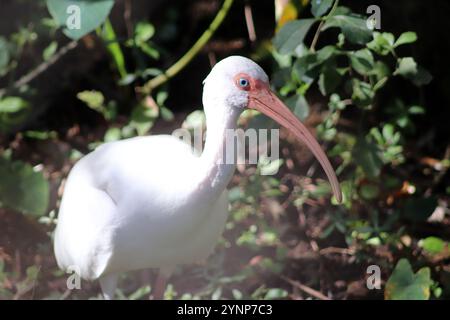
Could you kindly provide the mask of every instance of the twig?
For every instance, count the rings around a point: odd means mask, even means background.
[[[72,292],[72,290],[70,289],[65,289],[67,290],[63,293],[59,299],[60,300],[65,300],[69,297]]]
[[[319,25],[316,31],[310,47],[310,50],[313,52],[315,52],[315,47],[317,43],[321,30],[325,22],[326,21],[322,20]]]
[[[320,292],[301,283],[295,280],[289,278],[282,275],[280,275],[280,278],[292,285],[294,287],[306,293],[311,296],[321,300],[331,300],[331,299]]]
[[[212,22],[208,28],[185,54],[174,64],[170,67],[163,73],[154,78],[149,81],[142,87],[137,90],[145,94],[149,94],[152,90],[168,81],[168,80],[174,76],[184,68],[199,52],[209,40],[223,21],[227,14],[234,0],[225,0],[221,8]]]
[[[315,52],[315,47],[317,43],[319,36],[324,25],[327,19],[333,15],[338,5],[339,1],[340,0],[336,0],[334,3],[332,8],[327,16],[323,19],[321,21],[316,31],[310,47],[311,52]]]
[[[131,19],[132,5],[131,0],[125,0],[124,3],[124,19],[127,32],[128,38],[131,38],[133,34],[133,27]]]
[[[35,290],[37,279],[38,279],[38,275],[41,269],[41,266],[39,266],[35,279],[33,279],[32,283],[29,284],[25,287],[20,290],[18,290],[16,294],[13,296],[13,300],[18,300],[23,296],[29,292],[32,291],[31,298],[32,300],[34,297]]]
[[[53,55],[49,60],[44,62],[39,65],[34,69],[27,74],[23,76],[11,85],[14,90],[15,89],[25,85],[29,83],[54,64],[63,56],[68,52],[73,49],[77,46],[78,42],[74,40],[70,42]],[[6,92],[6,88],[2,88],[4,89],[0,89],[0,97]]]
[[[328,247],[323,249],[322,249],[318,252],[322,255],[333,254],[339,254],[354,255],[355,253],[354,249],[345,248],[333,247]]]
[[[256,40],[256,33],[253,19],[252,10],[251,6],[247,3],[244,8],[245,18],[248,32],[250,41],[253,42]]]

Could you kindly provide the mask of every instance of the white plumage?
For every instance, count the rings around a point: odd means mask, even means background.
[[[238,117],[245,107],[253,107],[273,116],[256,103],[263,98],[255,93],[268,88],[258,85],[268,83],[268,77],[261,68],[249,59],[234,56],[221,61],[213,69],[205,81],[203,97],[208,129],[204,152],[199,156],[194,155],[190,147],[177,138],[166,135],[134,138],[105,144],[81,159],[73,168],[67,180],[59,213],[54,246],[56,258],[60,268],[78,270],[82,278],[90,280],[99,279],[106,298],[113,298],[119,272],[149,268],[169,269],[175,265],[189,263],[204,259],[210,254],[223,230],[228,214],[228,204],[226,187],[234,172],[235,165],[219,163],[225,147],[224,130],[235,128]],[[243,86],[242,76],[249,81],[248,87]]]

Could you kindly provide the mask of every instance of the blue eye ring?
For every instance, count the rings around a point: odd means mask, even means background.
[[[241,87],[245,88],[249,86],[249,80],[248,80],[244,78],[240,78],[238,82]]]

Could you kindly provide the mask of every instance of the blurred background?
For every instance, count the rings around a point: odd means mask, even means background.
[[[321,141],[337,172],[345,197],[341,206],[333,200],[326,179],[309,151],[282,130],[281,161],[274,163],[279,169],[277,176],[259,175],[268,169],[264,163],[239,167],[230,185],[230,216],[223,236],[208,262],[177,268],[166,291],[166,299],[445,299],[450,297],[449,203],[450,129],[450,66],[448,37],[450,8],[449,1],[379,1],[237,0],[233,1],[199,0],[184,1],[156,0],[46,1],[0,0],[0,299],[99,299],[99,284],[82,281],[82,290],[67,290],[67,274],[57,269],[52,249],[52,237],[65,180],[74,162],[103,143],[140,135],[168,133],[179,127],[191,129],[204,125],[201,101],[202,83],[214,63],[229,55],[240,54],[256,60],[271,77],[273,88]],[[122,276],[118,295],[125,299],[147,299],[155,272],[141,271]],[[93,22],[78,32],[65,29],[60,7],[75,2],[81,3]],[[260,115],[246,112],[240,120],[242,127],[272,127],[276,125]],[[376,4],[381,10],[373,32],[366,27],[368,6]],[[371,265],[379,266],[380,278],[367,267]]]

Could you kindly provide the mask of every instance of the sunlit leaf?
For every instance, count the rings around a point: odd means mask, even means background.
[[[153,25],[147,22],[140,22],[136,25],[135,34],[135,39],[137,43],[147,42],[151,37],[152,38],[155,33],[155,29]]]
[[[49,185],[42,173],[37,171],[29,165],[20,161],[13,161],[0,157],[0,175],[2,183],[0,183],[0,205],[9,207],[18,211],[37,216],[45,215],[48,206],[49,196]]]
[[[15,113],[27,108],[28,104],[28,102],[23,99],[19,97],[9,96],[11,97],[7,97],[0,100],[0,113]]]
[[[394,47],[397,47],[404,44],[407,44],[415,42],[417,39],[417,34],[414,32],[406,32],[402,34],[401,35],[396,41],[394,44]]]
[[[293,53],[296,48],[302,43],[307,33],[312,25],[316,20],[314,19],[303,19],[301,20],[297,20],[291,21],[285,24],[281,30],[277,33],[273,41],[275,48],[282,54],[289,54]]]
[[[445,246],[445,242],[440,238],[431,236],[424,239],[423,239],[419,242],[419,246],[420,246],[426,251],[432,254],[436,254],[440,253],[444,250]]]
[[[373,40],[367,44],[367,47],[377,53],[381,55],[386,55],[393,51],[395,38],[394,39],[394,35],[390,33],[386,33],[374,32],[373,35]]]
[[[353,90],[352,99],[354,103],[358,105],[363,107],[368,106],[372,104],[375,93],[372,88],[370,84],[366,82],[358,80],[357,78],[354,78],[352,82],[353,86],[352,88]]]
[[[398,263],[386,284],[384,296],[386,300],[428,300],[430,296],[430,286],[432,285],[432,281],[430,277],[430,268],[421,268],[415,275],[407,259],[401,259]]]
[[[372,31],[367,28],[367,24],[365,19],[356,16],[342,15],[334,15],[328,19],[324,26],[324,30],[331,27],[339,27],[344,35],[346,39],[353,43],[360,44],[366,44],[371,39],[372,35]]]
[[[109,14],[114,4],[114,0],[47,0],[47,6],[50,13],[54,19],[58,22],[59,26],[63,27],[63,32],[70,38],[77,40],[100,26],[105,20]],[[79,19],[79,25],[77,22],[78,17]]]
[[[44,49],[43,54],[43,59],[46,61],[48,61],[55,53],[58,47],[58,43],[55,41],[53,41]]]
[[[359,138],[353,149],[352,153],[356,163],[361,166],[365,174],[371,177],[376,177],[380,174],[381,168],[383,164],[378,146],[374,143],[364,138]]]
[[[281,299],[286,297],[288,296],[288,292],[286,290],[278,288],[273,288],[269,289],[264,297],[265,300]]]
[[[304,120],[308,117],[309,113],[309,105],[308,103],[303,95],[294,95],[285,101],[286,105],[290,108],[299,119]]]
[[[406,78],[412,79],[418,72],[418,67],[416,62],[415,61],[412,57],[407,57],[399,59],[398,67],[394,73],[394,75],[400,75]]]
[[[334,1],[335,0],[312,0],[311,3],[311,10],[312,14],[316,17],[319,17],[325,14],[331,7]]]
[[[356,51],[349,54],[350,59],[352,68],[362,75],[367,75],[373,71],[374,67],[374,59],[372,54],[370,50],[366,49],[362,49],[357,51]]]
[[[105,110],[104,103],[105,100],[103,95],[100,91],[90,90],[87,90],[80,92],[77,94],[77,98],[82,101],[90,108],[98,112],[103,114]]]

